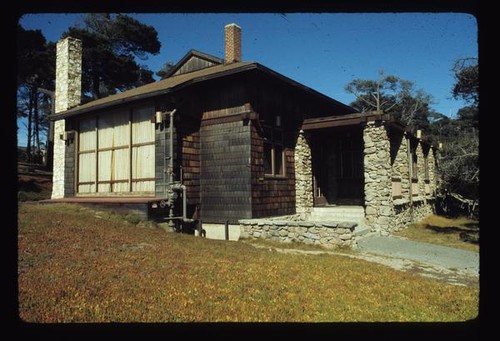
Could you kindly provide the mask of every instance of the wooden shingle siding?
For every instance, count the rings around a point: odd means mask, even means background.
[[[183,183],[187,188],[187,201],[188,205],[199,205],[200,201],[200,197],[199,193],[200,187],[200,137],[199,132],[194,132],[182,138],[182,156],[183,178]]]
[[[251,218],[251,191],[249,162],[250,158],[250,127],[241,121],[216,125],[202,126],[200,132],[200,148],[201,164],[200,181],[201,203],[201,218],[206,222],[224,223],[227,219],[232,223],[236,223],[238,219]]]
[[[264,174],[263,153],[263,140],[254,127],[252,127],[252,140],[251,144],[252,164],[252,177],[251,181],[252,185],[252,217],[254,218],[295,214],[295,183],[294,152],[292,148],[285,148],[286,170],[284,177],[269,177]]]
[[[178,75],[191,72],[202,69],[208,67],[216,65],[214,62],[194,56],[192,56],[189,60],[184,63],[173,75]]]

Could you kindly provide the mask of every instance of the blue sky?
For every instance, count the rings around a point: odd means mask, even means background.
[[[465,104],[450,97],[454,79],[451,69],[455,60],[461,57],[478,57],[477,24],[475,17],[469,14],[455,13],[297,13],[283,15],[271,13],[259,14],[226,13],[222,14],[139,14],[128,13],[141,22],[155,27],[162,45],[160,53],[140,62],[156,72],[167,61],[178,62],[191,48],[220,57],[224,56],[223,29],[227,23],[237,23],[242,29],[242,48],[243,60],[258,62],[284,75],[340,101],[347,104],[354,100],[354,96],[344,92],[344,86],[353,79],[377,79],[379,70],[415,82],[416,88],[421,88],[432,95],[435,101],[433,107],[436,111],[452,117]],[[57,41],[68,27],[82,22],[83,14],[25,14],[19,21],[25,29],[40,29],[48,41]],[[21,145],[25,144],[25,132],[20,128],[18,139]]]

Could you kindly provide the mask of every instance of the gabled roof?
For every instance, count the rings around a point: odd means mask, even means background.
[[[219,65],[180,75],[171,77],[106,97],[95,100],[87,103],[53,115],[52,119],[55,120],[105,108],[142,99],[150,98],[160,95],[166,94],[190,84],[243,71],[249,68],[254,68],[255,63],[247,62],[240,62],[226,65]]]
[[[347,113],[352,113],[356,111],[353,108],[335,100],[329,97],[293,80],[255,62],[236,62],[236,63],[216,65],[195,71],[174,76],[113,95],[90,102],[53,115],[51,116],[51,120],[57,120],[77,115],[91,112],[130,102],[154,97],[174,92],[190,85],[206,81],[211,79],[220,78],[230,75],[247,72],[254,70],[261,73],[284,82],[298,89],[341,108]]]
[[[190,59],[197,58],[206,61],[210,66],[223,64],[225,60],[205,53],[192,49],[178,62],[166,73],[165,78],[170,77],[180,70],[182,66],[184,66]]]

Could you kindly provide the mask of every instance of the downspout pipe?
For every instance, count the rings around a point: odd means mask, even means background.
[[[169,113],[170,123],[169,127],[170,133],[169,157],[169,184],[172,184],[174,181],[173,175],[174,163],[174,145],[173,147],[174,141],[173,135],[174,133],[174,117],[177,109],[175,109]]]
[[[170,133],[169,140],[170,143],[169,148],[169,166],[167,170],[169,182],[166,184],[165,189],[166,195],[169,199],[169,219],[170,217],[169,226],[173,232],[175,229],[175,225],[173,221],[174,217],[174,212],[173,187],[172,189],[173,181],[173,146],[174,138],[173,140],[174,124],[174,117],[176,110],[176,108],[169,113],[170,124],[169,125],[169,135]]]
[[[174,136],[174,122],[175,114],[177,109],[173,109],[169,114],[170,124],[169,130],[170,135],[169,156],[169,171],[168,169],[169,177],[169,181],[168,186],[171,191],[178,190],[176,191],[182,190],[183,203],[182,204],[183,208],[182,221],[185,222],[192,222],[193,220],[187,218],[187,190],[186,186],[182,184],[182,176],[179,182],[174,182]],[[170,212],[170,219],[174,219],[173,212],[173,203],[172,201]]]

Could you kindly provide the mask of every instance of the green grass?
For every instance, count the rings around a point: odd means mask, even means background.
[[[479,252],[479,244],[462,241],[460,238],[460,233],[465,232],[479,231],[479,222],[462,217],[458,218],[448,218],[436,215],[432,215],[412,225],[405,229],[394,233],[394,235],[404,237],[413,240],[442,245],[466,250],[470,251]]]
[[[290,255],[257,248],[246,243],[214,240],[174,233],[167,233],[161,229],[141,228],[115,215],[96,215],[94,211],[74,205],[51,205],[19,204],[18,232],[19,314],[23,320],[31,322],[217,322],[221,321],[242,322],[259,322],[426,321],[462,321],[476,318],[478,311],[478,288],[453,286],[360,260],[334,255]]]

